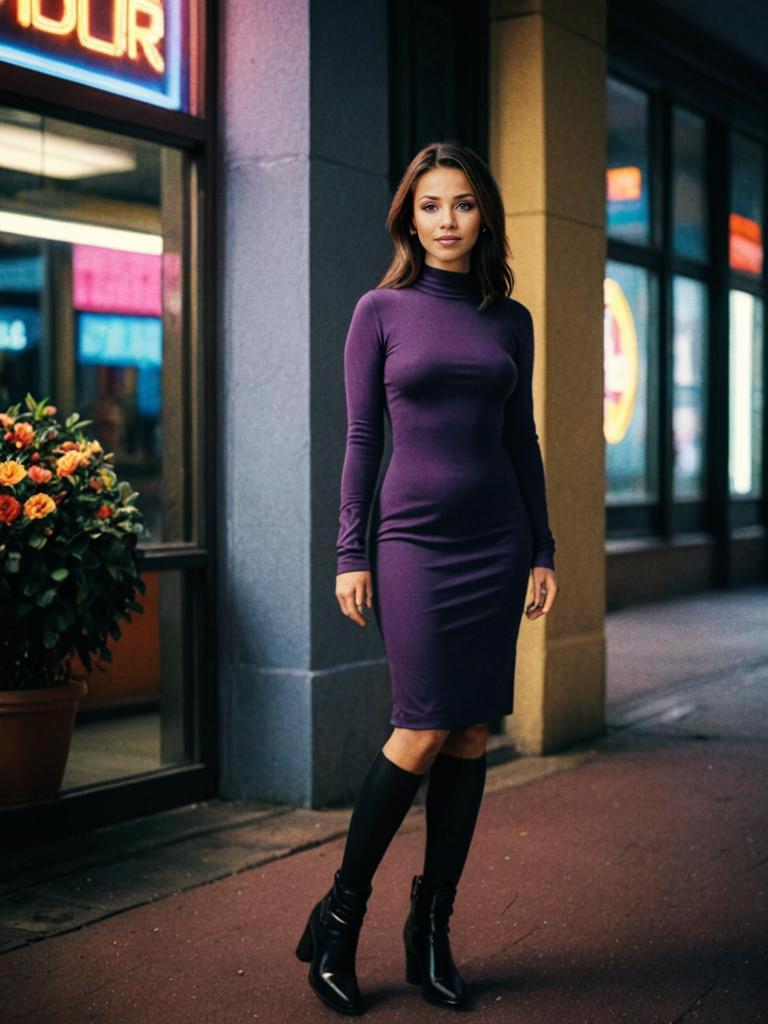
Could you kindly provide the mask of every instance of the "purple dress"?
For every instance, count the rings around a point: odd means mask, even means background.
[[[479,313],[480,294],[470,274],[425,266],[412,287],[368,290],[356,304],[345,345],[344,366],[348,429],[343,469],[337,545],[337,573],[370,569],[372,578],[373,607],[389,662],[393,701],[390,725],[412,728],[451,728],[492,721],[513,711],[516,646],[531,567],[554,566],[555,543],[548,521],[544,473],[533,413],[532,382],[534,339],[531,312],[519,301],[506,297]],[[385,412],[391,426],[392,454],[373,510],[373,498],[384,446]],[[370,553],[365,550],[369,515],[372,523]]]

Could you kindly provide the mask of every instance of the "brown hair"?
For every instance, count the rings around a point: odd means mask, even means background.
[[[486,162],[470,148],[453,141],[429,143],[415,155],[405,170],[391,203],[386,225],[394,245],[393,260],[376,288],[399,288],[409,286],[419,277],[424,261],[424,250],[415,234],[410,233],[413,214],[413,195],[418,178],[426,171],[442,166],[458,167],[464,172],[475,193],[482,221],[487,230],[481,231],[471,253],[471,271],[482,295],[481,312],[498,298],[511,295],[516,280],[508,262],[510,253],[506,234],[503,202],[499,188]]]

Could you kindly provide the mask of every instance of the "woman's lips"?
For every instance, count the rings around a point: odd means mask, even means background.
[[[457,238],[440,238],[436,240],[441,244],[445,246],[451,246],[456,244],[461,240]]]

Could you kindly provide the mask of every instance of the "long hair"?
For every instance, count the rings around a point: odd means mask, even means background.
[[[481,312],[498,298],[510,296],[516,279],[508,263],[510,255],[506,232],[503,202],[499,188],[485,161],[470,148],[454,141],[448,140],[426,145],[411,160],[402,177],[391,203],[386,224],[393,242],[394,252],[391,263],[376,288],[401,288],[411,285],[420,275],[424,261],[424,252],[417,235],[409,233],[413,215],[413,196],[418,179],[425,172],[437,167],[457,167],[464,172],[474,191],[483,223],[487,230],[481,231],[471,253],[471,272],[482,296],[479,308]]]

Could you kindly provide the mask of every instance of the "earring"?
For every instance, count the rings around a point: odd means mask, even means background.
[[[481,229],[481,231],[485,232],[487,231],[487,227],[485,226],[484,225]]]

